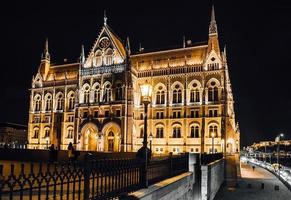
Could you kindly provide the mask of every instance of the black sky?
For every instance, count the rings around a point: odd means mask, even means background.
[[[49,46],[52,62],[61,62],[65,57],[70,61],[76,61],[79,55],[81,44],[84,44],[86,53],[90,50],[101,28],[103,21],[103,10],[107,9],[108,23],[118,36],[124,39],[129,35],[133,51],[137,49],[140,41],[145,49],[152,49],[170,46],[182,45],[182,35],[194,42],[206,41],[208,37],[208,28],[211,5],[214,1],[218,26],[221,49],[226,43],[231,78],[235,101],[236,116],[240,124],[242,142],[243,146],[260,140],[272,139],[280,132],[284,132],[287,138],[290,138],[291,128],[291,88],[290,83],[291,53],[291,5],[288,1],[278,0],[269,3],[265,1],[231,1],[227,0],[211,1],[204,0],[178,1],[104,1],[64,1],[56,3],[52,1],[43,1],[39,3],[29,3],[25,1],[13,2],[1,5],[0,19],[1,25],[1,42],[0,87],[1,91],[0,104],[0,121],[4,121],[27,124],[28,116],[29,89],[32,77],[37,71],[45,38],[49,37]]]

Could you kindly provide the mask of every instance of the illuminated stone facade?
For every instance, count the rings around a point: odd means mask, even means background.
[[[153,153],[211,152],[213,144],[215,152],[225,151],[232,153],[238,150],[240,138],[239,129],[235,121],[232,92],[227,63],[226,51],[220,52],[217,28],[213,9],[212,11],[208,43],[196,45],[188,41],[183,43],[183,47],[161,51],[147,52],[142,49],[136,53],[131,53],[128,38],[124,44],[113,32],[107,24],[107,17],[104,18],[104,25],[93,47],[85,59],[83,47],[78,63],[55,65],[50,62],[50,56],[47,42],[38,72],[33,78],[30,101],[29,122],[29,134],[28,139],[31,148],[43,148],[48,144],[53,143],[61,148],[66,148],[70,141],[76,145],[78,149],[98,151],[136,151],[142,146],[143,126],[143,106],[141,102],[140,85],[146,82],[151,84],[153,88],[152,102],[149,106],[148,119],[148,134],[153,135],[152,145]]]

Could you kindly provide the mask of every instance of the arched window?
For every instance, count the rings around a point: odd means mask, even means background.
[[[99,50],[98,50],[95,55],[96,56],[95,60],[96,58],[95,65],[97,66],[101,66],[102,64],[102,52]]]
[[[105,57],[106,61],[106,65],[112,65],[113,63],[113,53],[112,49],[108,49],[106,52],[106,56]]]
[[[123,95],[122,86],[119,82],[119,85],[118,83],[115,89],[115,99],[118,100],[122,100],[123,99]]]
[[[72,93],[68,95],[68,109],[70,110],[74,109],[75,100],[74,93]]]
[[[213,133],[215,138],[216,137],[218,136],[218,126],[216,125],[210,125],[209,128],[209,137],[213,137],[212,136]]]
[[[46,127],[44,131],[44,135],[43,138],[47,138],[50,137],[50,128]]]
[[[41,96],[40,95],[36,95],[34,98],[34,111],[40,111],[41,107]]]
[[[67,128],[67,139],[72,139],[73,137],[73,126],[72,128],[71,126]]]
[[[52,98],[51,94],[47,94],[45,100],[45,111],[51,111],[52,107]]]
[[[160,105],[161,104],[165,104],[165,89],[161,86],[159,86],[156,92],[156,104]]]
[[[39,128],[37,127],[36,126],[33,130],[33,134],[32,138],[34,139],[38,139],[39,137]]]
[[[190,91],[190,101],[191,103],[196,102],[200,102],[200,92],[198,88],[192,88]]]
[[[208,101],[219,101],[218,89],[218,85],[217,87],[218,84],[214,81],[211,81],[209,85],[208,83]]]
[[[182,103],[182,90],[180,86],[178,85],[180,84],[176,84],[173,91],[173,103]]]
[[[63,96],[60,92],[57,96],[57,110],[62,110],[63,108]]]
[[[100,85],[98,84],[97,83],[94,87],[94,101],[95,103],[100,102],[100,95],[101,97],[100,92]]]
[[[112,84],[108,83],[104,85],[104,93],[103,98],[105,102],[110,102],[111,100],[111,94],[112,96],[111,91],[111,85]]]
[[[181,138],[181,127],[179,126],[174,126],[173,129],[173,138]]]
[[[83,87],[84,95],[84,103],[89,103],[90,99],[90,86],[87,84],[86,83]]]
[[[190,132],[190,137],[193,138],[199,138],[199,126],[197,125],[193,125],[192,127],[191,125]]]
[[[157,128],[156,126],[156,138],[164,138],[164,128],[162,126],[158,126]]]

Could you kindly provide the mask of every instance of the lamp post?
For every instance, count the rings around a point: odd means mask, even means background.
[[[140,158],[144,159],[144,166],[143,171],[141,175],[141,180],[145,188],[146,187],[147,189],[148,185],[147,172],[147,168],[148,156],[149,150],[147,146],[147,115],[148,105],[150,104],[151,100],[152,86],[146,82],[145,84],[140,85],[142,100],[143,105],[144,103],[144,130],[143,141],[143,145],[140,150],[139,148],[138,155]]]
[[[279,178],[280,176],[280,169],[279,158],[279,154],[280,142],[280,138],[285,136],[284,135],[282,132],[281,134],[277,135],[276,139],[275,137],[275,142],[277,142],[277,158],[278,172]]]
[[[211,132],[212,144],[212,154],[214,154],[214,144],[215,132]]]
[[[152,144],[153,136],[151,132],[149,136],[150,144],[150,153],[152,153]]]

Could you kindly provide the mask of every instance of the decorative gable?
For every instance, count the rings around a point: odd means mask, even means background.
[[[123,63],[126,57],[126,51],[123,45],[121,40],[113,33],[109,27],[105,24],[102,29],[85,62],[84,68],[95,67],[106,66]]]
[[[217,70],[222,68],[222,62],[220,56],[218,55],[217,54],[215,50],[211,50],[207,57],[206,57],[204,65],[204,70]]]

